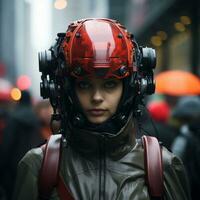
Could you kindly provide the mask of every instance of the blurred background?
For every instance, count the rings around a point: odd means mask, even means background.
[[[200,75],[200,58],[199,54],[200,38],[200,8],[198,0],[128,0],[124,1],[118,0],[0,0],[0,76],[8,80],[14,86],[20,89],[29,88],[32,92],[35,98],[39,98],[39,90],[40,74],[38,68],[38,51],[48,49],[55,40],[57,32],[65,32],[67,27],[70,22],[81,18],[96,17],[106,17],[116,19],[126,26],[129,31],[133,33],[140,44],[144,45],[148,45],[156,48],[158,56],[156,73],[169,69],[183,69],[192,72],[197,75]]]
[[[139,45],[155,48],[157,53],[157,66],[155,70],[156,84],[156,94],[147,99],[146,110],[143,111],[144,115],[139,120],[143,126],[141,134],[155,135],[171,151],[181,157],[189,174],[192,199],[199,195],[200,181],[200,87],[200,0],[127,0],[123,1],[119,0],[0,0],[0,200],[10,200],[13,191],[16,174],[17,164],[26,152],[30,149],[41,145],[52,133],[49,125],[51,120],[52,108],[49,102],[41,99],[40,94],[40,82],[41,74],[39,73],[38,52],[48,49],[55,41],[57,33],[66,31],[67,27],[71,22],[82,18],[99,17],[116,19],[127,27],[128,31],[133,33]]]

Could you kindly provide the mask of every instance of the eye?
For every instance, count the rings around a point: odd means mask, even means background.
[[[114,80],[110,80],[108,81],[107,81],[104,83],[104,87],[108,89],[112,89],[116,87],[118,84],[118,82]]]
[[[77,84],[78,88],[81,89],[89,89],[91,85],[89,81],[79,81]]]

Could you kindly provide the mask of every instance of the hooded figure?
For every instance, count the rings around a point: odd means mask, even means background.
[[[153,69],[155,65],[155,51],[150,48],[142,48],[138,46],[132,34],[127,31],[124,26],[116,21],[108,19],[83,19],[70,24],[65,34],[60,33],[55,45],[51,47],[49,52],[44,52],[39,55],[40,63],[40,69],[42,73],[41,94],[44,98],[49,98],[54,109],[52,120],[61,120],[60,132],[62,136],[59,175],[63,181],[63,185],[54,185],[52,192],[49,197],[40,196],[38,190],[38,181],[40,177],[40,171],[44,154],[42,148],[31,149],[19,163],[14,199],[21,200],[51,199],[57,200],[62,199],[58,192],[57,187],[67,188],[71,195],[71,199],[81,200],[94,199],[108,200],[123,199],[146,200],[151,199],[145,179],[146,173],[144,167],[144,150],[140,140],[134,139],[138,130],[136,117],[138,112],[138,105],[142,99],[144,94],[150,94],[154,92]],[[162,147],[164,175],[164,188],[163,199],[172,200],[190,200],[188,189],[187,178],[182,163],[178,158]],[[56,158],[51,157],[52,165]],[[47,179],[53,174],[46,174]],[[45,184],[49,184],[48,180]]]

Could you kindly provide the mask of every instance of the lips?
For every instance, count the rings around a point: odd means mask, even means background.
[[[107,111],[104,109],[91,109],[87,111],[89,112],[88,113],[93,116],[101,116]]]

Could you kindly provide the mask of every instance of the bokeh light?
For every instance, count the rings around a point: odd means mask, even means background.
[[[159,35],[162,40],[166,40],[167,38],[167,33],[163,31],[158,31],[157,33],[158,37]]]
[[[29,76],[25,75],[22,75],[18,77],[17,82],[18,83],[16,83],[18,88],[21,90],[25,90],[29,89],[31,85],[31,81]]]
[[[181,15],[180,20],[183,24],[187,25],[191,24],[191,19],[187,16],[182,16]]]
[[[184,32],[186,28],[185,28],[184,24],[180,23],[181,22],[176,22],[174,25],[175,29],[180,32]]]
[[[158,47],[162,45],[162,42],[161,37],[157,36],[152,36],[151,38],[151,42],[154,46]]]
[[[21,91],[17,88],[13,88],[11,91],[11,98],[16,101],[20,100],[21,98]]]
[[[65,0],[56,0],[54,4],[55,8],[59,10],[64,9],[67,5],[67,1]]]

